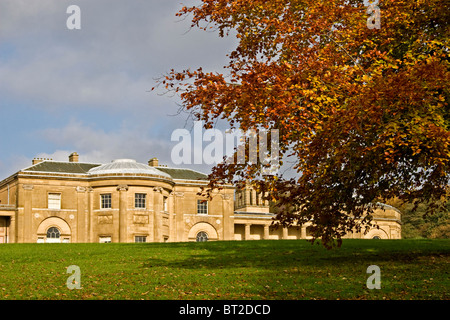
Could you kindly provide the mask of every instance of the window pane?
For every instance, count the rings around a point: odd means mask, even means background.
[[[202,231],[198,233],[196,239],[197,242],[204,242],[208,241],[208,236],[206,232]]]
[[[146,194],[135,193],[135,208],[146,208]]]
[[[99,238],[99,242],[102,243],[111,243],[111,237],[109,236],[102,236],[100,237]]]
[[[51,209],[61,209],[61,195],[62,194],[50,193],[48,195],[48,208]]]
[[[56,227],[52,227],[47,230],[47,238],[55,239],[60,238],[60,232]]]
[[[200,214],[208,214],[208,202],[203,200],[198,200],[197,203],[197,213]]]
[[[168,212],[168,199],[169,198],[165,197],[163,199],[163,210],[164,212]]]
[[[135,236],[135,242],[138,243],[145,243],[146,241],[146,236]]]
[[[101,208],[104,209],[108,209],[112,207],[111,202],[111,194],[105,194],[101,195]]]

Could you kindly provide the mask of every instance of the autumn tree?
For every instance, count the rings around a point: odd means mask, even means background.
[[[219,119],[226,119],[232,128],[249,129],[279,129],[280,156],[292,160],[299,175],[294,178],[260,175],[260,165],[224,163],[215,166],[211,175],[210,191],[224,183],[250,181],[276,203],[277,222],[283,226],[312,223],[312,232],[325,246],[340,245],[342,237],[349,232],[365,230],[372,224],[372,213],[379,203],[394,196],[406,202],[442,203],[448,197],[450,145],[449,76],[449,3],[441,0],[389,0],[371,1],[380,11],[380,28],[369,27],[368,1],[298,0],[202,0],[200,5],[183,8],[177,15],[192,19],[192,27],[215,31],[221,37],[237,37],[239,45],[228,55],[229,61],[224,72],[205,72],[200,68],[196,70],[170,71],[158,84],[180,94],[183,107],[209,128]],[[428,206],[431,213],[437,206]]]

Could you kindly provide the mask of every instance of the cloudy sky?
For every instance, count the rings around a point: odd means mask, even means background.
[[[193,5],[197,1],[185,0],[12,0],[0,0],[0,180],[30,165],[34,156],[67,162],[69,154],[75,151],[79,153],[81,162],[106,163],[118,158],[132,158],[144,163],[153,157],[159,157],[160,163],[172,166],[170,152],[177,143],[170,140],[173,130],[186,127],[186,114],[176,116],[179,100],[175,97],[162,96],[149,91],[155,84],[155,79],[173,68],[177,70],[202,67],[206,70],[222,71],[227,62],[226,56],[235,46],[235,39],[219,38],[217,33],[190,29],[190,20],[174,16],[185,5]],[[81,30],[69,30],[66,25],[67,19],[72,15],[65,12],[70,5],[78,5],[81,10]]]

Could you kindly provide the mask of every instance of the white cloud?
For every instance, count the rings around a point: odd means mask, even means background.
[[[31,164],[31,155],[65,161],[71,152],[78,151],[81,161],[106,162],[123,157],[131,157],[143,163],[155,156],[170,166],[170,152],[173,145],[170,140],[171,131],[184,127],[186,114],[171,118],[166,115],[176,113],[178,98],[159,97],[156,92],[147,92],[155,84],[153,78],[159,76],[173,68],[177,70],[202,66],[205,70],[220,70],[227,63],[225,55],[233,48],[234,40],[218,38],[217,33],[209,33],[193,29],[189,33],[190,20],[179,21],[175,14],[182,6],[178,0],[76,0],[0,0],[0,106],[7,106],[10,114],[14,113],[14,105],[20,105],[23,113],[15,116],[9,115],[10,122],[22,121],[27,109],[33,109],[36,118],[17,130],[26,130],[26,134],[8,136],[8,148],[0,158],[0,178]],[[81,30],[71,30],[66,29],[67,7],[76,3],[81,9]],[[64,119],[57,129],[55,125],[35,135],[37,124],[46,123],[50,114],[52,122],[56,115]],[[28,154],[34,145],[43,146],[48,153]],[[114,123],[121,123],[120,127],[113,129]],[[105,120],[99,119],[102,113],[106,114]],[[74,119],[65,126],[66,119]]]
[[[100,128],[93,128],[85,125],[80,122],[73,121],[63,128],[52,128],[46,129],[41,132],[42,137],[53,143],[57,146],[72,146],[73,151],[58,150],[51,154],[40,154],[41,157],[48,157],[53,159],[66,161],[68,156],[72,152],[77,151],[80,156],[80,161],[89,162],[109,162],[118,158],[133,158],[140,161],[146,161],[153,157],[157,157],[164,160],[170,160],[170,141],[165,141],[156,139],[144,134],[137,129],[132,129],[122,128],[114,132],[106,132]]]
[[[35,1],[2,0],[2,9],[11,14],[1,16],[0,29],[6,28],[0,35],[0,41],[6,41],[13,49],[15,54],[0,65],[0,92],[16,99],[34,103],[36,107],[46,110],[88,106],[103,109],[118,110],[127,102],[135,108],[145,108],[149,102],[145,90],[149,90],[154,84],[153,78],[158,76],[173,68],[177,69],[203,66],[205,70],[212,69],[220,71],[226,62],[226,54],[231,48],[232,41],[218,38],[217,34],[209,33],[193,29],[187,33],[190,24],[189,20],[178,22],[175,14],[181,7],[178,2],[133,0],[127,1],[80,1],[82,24],[82,30],[68,30],[65,25],[65,20],[68,16],[65,11],[65,2],[47,0],[43,5],[37,5]]]

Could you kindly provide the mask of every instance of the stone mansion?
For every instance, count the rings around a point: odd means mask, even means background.
[[[160,166],[156,157],[144,164],[128,159],[119,159],[106,164],[81,163],[77,153],[72,153],[67,162],[38,159],[34,159],[32,165],[17,172],[0,182],[0,243],[31,243],[134,242],[168,242],[232,240],[285,239],[301,239],[309,237],[307,226],[274,229],[270,227],[274,216],[270,211],[268,202],[250,188],[241,191],[229,186],[219,191],[209,202],[197,195],[201,187],[208,184],[208,175],[193,170]],[[357,233],[348,234],[348,238],[362,238],[399,239],[401,235],[400,211],[386,205],[385,210],[377,210],[374,219],[381,228],[370,230],[367,234]]]

